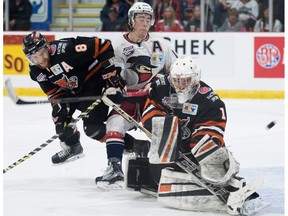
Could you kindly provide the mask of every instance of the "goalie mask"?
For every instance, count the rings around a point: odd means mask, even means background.
[[[193,59],[189,56],[186,55],[179,57],[172,65],[170,69],[170,81],[172,86],[175,90],[177,94],[179,104],[180,103],[184,103],[192,99],[192,98],[195,94],[198,88],[200,80],[201,75],[201,71],[197,65],[194,59]]]
[[[41,68],[47,68],[50,63],[50,58],[49,45],[46,39],[43,35],[36,31],[34,31],[28,35],[23,39],[22,48],[25,55],[31,65],[36,65],[40,67]]]
[[[142,14],[146,14],[150,15],[151,21],[151,26],[153,25],[155,20],[153,10],[149,4],[142,2],[135,2],[131,7],[128,12],[128,23],[130,28],[133,29],[133,27],[135,23],[134,18],[135,20],[135,15],[140,13]]]

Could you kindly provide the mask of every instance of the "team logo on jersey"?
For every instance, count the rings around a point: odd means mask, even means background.
[[[210,91],[211,91],[211,88],[209,87],[202,87],[200,88],[199,88],[198,92],[201,94],[205,94]]]
[[[166,106],[170,106],[174,104],[177,104],[178,100],[177,101],[177,97],[165,97],[162,99],[162,103]],[[173,108],[175,107],[173,106],[172,106]]]
[[[177,94],[171,94],[170,97],[165,97],[162,99],[162,103],[166,106],[172,109],[182,109],[183,105],[183,104],[178,103],[178,99]],[[158,81],[157,79],[156,83]]]
[[[151,58],[148,56],[132,56],[134,57],[130,57],[126,62],[131,64],[131,66],[127,68],[130,69],[135,72],[138,76],[138,82],[139,84],[145,82],[151,78],[153,74],[152,73],[152,69],[157,67],[152,65],[151,62]]]
[[[53,43],[50,47],[50,52],[52,57],[55,53],[56,51],[56,45],[54,44]]]
[[[36,80],[37,78],[37,82],[40,82],[47,81],[47,76],[41,73],[37,76]]]
[[[123,48],[123,50],[122,54],[126,56],[127,57],[133,54],[135,50],[134,46],[133,45],[128,47]]]
[[[197,104],[185,103],[183,105],[182,112],[186,114],[192,115],[196,115],[198,111],[198,106]]]
[[[181,126],[182,136],[182,140],[189,138],[191,135],[191,131],[188,126],[188,125],[190,121],[190,117],[185,118],[187,119],[179,119],[179,123]]]
[[[161,64],[163,62],[164,58],[165,57],[161,54],[152,54],[152,63],[155,64]]]
[[[57,64],[53,66],[49,69],[56,75],[57,75],[63,72],[63,71],[60,65],[58,64]]]
[[[78,87],[78,78],[77,76],[73,76],[69,78],[65,75],[63,74],[62,78],[54,82],[54,84],[55,84],[63,88],[67,88],[71,90]]]

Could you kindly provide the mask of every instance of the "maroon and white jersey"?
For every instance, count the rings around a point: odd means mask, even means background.
[[[131,41],[128,37],[128,33],[123,35],[119,41],[117,41],[113,44],[115,51],[115,65],[122,68],[121,75],[126,81],[128,90],[140,90],[156,76],[157,73],[162,74],[169,73],[170,65],[175,61],[177,57],[176,53],[172,50],[169,42],[163,38],[154,35],[148,34],[146,39],[141,42],[137,43]]]

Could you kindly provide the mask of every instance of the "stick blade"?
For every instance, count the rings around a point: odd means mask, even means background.
[[[13,102],[17,104],[19,101],[19,99],[15,92],[13,88],[12,83],[10,78],[9,78],[5,80],[5,88],[9,97],[11,98]]]

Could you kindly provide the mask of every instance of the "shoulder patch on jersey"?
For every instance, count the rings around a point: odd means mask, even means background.
[[[54,44],[53,43],[50,47],[51,56],[53,56],[55,54],[56,50],[56,45]]]
[[[122,54],[128,57],[129,56],[133,54],[135,50],[134,46],[133,45],[123,48]]]
[[[182,112],[186,114],[192,115],[196,115],[198,111],[198,106],[197,104],[185,103],[184,102]]]
[[[163,54],[155,53],[153,53],[152,56],[152,62],[151,63],[155,65],[156,64],[160,64],[164,61],[164,57]]]
[[[53,66],[49,69],[56,75],[57,75],[63,72],[63,71],[60,65],[58,64],[57,64]]]
[[[37,82],[41,82],[46,81],[48,80],[46,75],[42,73],[41,73],[37,76],[36,80],[37,78]]]
[[[198,91],[200,94],[205,94],[210,91],[211,91],[211,88],[209,87],[200,87]]]

